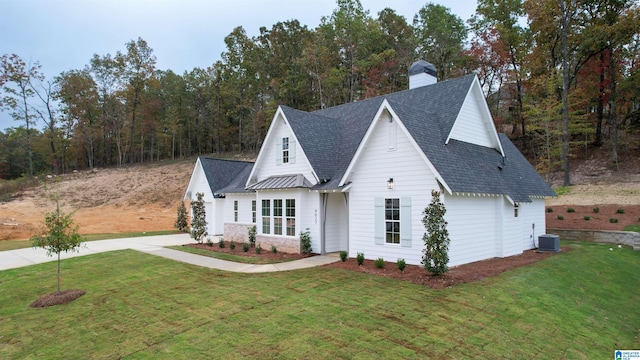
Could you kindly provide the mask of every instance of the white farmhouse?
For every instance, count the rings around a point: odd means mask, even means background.
[[[312,112],[300,111],[284,106],[278,108],[255,163],[198,158],[184,199],[195,199],[196,192],[204,192],[210,234],[221,234],[227,240],[246,241],[248,228],[255,225],[257,229],[257,240],[264,248],[274,244],[281,251],[300,252],[299,232],[308,230],[311,234],[313,251],[319,254],[347,250],[352,258],[360,251],[369,259],[383,258],[390,262],[403,257],[407,263],[419,265],[422,257],[424,227],[421,214],[430,201],[432,189],[442,191],[451,241],[449,254],[451,266],[490,258],[512,256],[535,247],[535,238],[545,232],[544,198],[556,195],[505,135],[497,133],[477,77],[472,75],[437,83],[433,65],[420,60],[410,68],[410,89],[387,95]]]

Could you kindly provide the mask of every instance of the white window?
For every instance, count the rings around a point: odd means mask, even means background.
[[[282,137],[282,163],[289,163],[289,139],[288,137],[284,137],[283,139]]]
[[[262,233],[265,234],[270,234],[270,229],[271,209],[270,200],[262,200]]]
[[[283,227],[283,206],[282,208],[283,201],[280,199],[275,199],[273,200],[274,234],[277,235],[282,235]]]
[[[238,222],[238,200],[234,200],[234,222]]]
[[[401,225],[400,220],[400,199],[396,198],[386,198],[385,201],[385,242],[391,244],[400,244],[400,229]]]
[[[252,200],[252,223],[256,223],[257,216],[256,211],[257,211],[257,207],[256,200]]]
[[[384,198],[380,197],[374,199],[374,205],[375,209],[374,218],[374,237],[376,245],[393,245],[398,244],[403,247],[411,247],[412,235],[411,208],[411,197],[395,198]]]
[[[287,199],[286,202],[286,235],[289,236],[295,236],[296,234],[295,219],[295,199]]]

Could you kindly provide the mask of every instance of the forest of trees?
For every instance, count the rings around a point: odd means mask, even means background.
[[[277,106],[284,104],[302,110],[311,111],[402,90],[408,88],[408,65],[421,58],[435,64],[440,81],[475,72],[483,87],[498,130],[508,134],[541,172],[560,170],[571,155],[608,150],[611,161],[618,162],[618,152],[631,145],[640,123],[640,9],[635,0],[479,0],[475,14],[468,20],[461,19],[444,6],[427,3],[409,20],[387,7],[374,17],[356,0],[337,0],[336,9],[313,30],[293,19],[260,28],[258,36],[248,37],[244,28],[238,26],[225,38],[226,50],[208,69],[196,68],[183,74],[157,69],[152,47],[142,38],[126,43],[124,49],[113,54],[94,54],[83,69],[71,69],[53,77],[42,74],[39,63],[28,64],[16,54],[0,56],[0,105],[16,119],[16,126],[0,132],[0,178],[9,179],[46,172],[60,173],[72,170],[148,162],[207,154],[234,153],[257,154]],[[34,130],[35,120],[47,126]]]

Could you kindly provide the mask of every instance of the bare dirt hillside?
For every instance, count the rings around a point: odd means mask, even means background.
[[[176,216],[176,210],[187,186],[195,161],[184,161],[167,165],[160,164],[120,168],[96,169],[55,177],[48,177],[44,184],[35,189],[18,194],[12,201],[0,204],[0,240],[28,238],[41,227],[44,213],[55,209],[55,202],[51,199],[57,194],[62,209],[66,212],[74,211],[74,219],[82,234],[111,233],[138,231],[167,230],[172,229]]]
[[[18,194],[12,201],[0,204],[0,240],[30,238],[41,226],[44,213],[55,209],[55,203],[51,198],[51,194],[58,194],[62,208],[66,212],[74,211],[74,219],[83,234],[130,232],[135,231],[172,230],[177,209],[188,183],[195,160],[166,164],[161,163],[150,165],[121,168],[97,169],[46,179],[46,183],[35,189]],[[627,225],[640,223],[640,172],[637,165],[618,171],[613,171],[603,162],[585,161],[573,167],[572,180],[574,185],[556,199],[548,199],[546,205],[553,208],[553,212],[546,213],[548,228],[579,228],[621,230]],[[553,174],[547,180],[555,186],[561,185],[561,174]],[[592,209],[597,205],[601,210],[596,214]],[[568,213],[568,207],[575,207],[575,212]],[[618,218],[618,223],[611,223],[610,218]],[[617,212],[620,207],[625,210],[623,215]],[[557,218],[562,214],[563,220]]]

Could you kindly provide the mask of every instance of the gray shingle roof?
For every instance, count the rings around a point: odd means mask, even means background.
[[[246,190],[245,185],[254,164],[253,162],[237,161],[233,160],[217,159],[201,156],[199,159],[202,165],[206,177],[212,192],[214,196],[229,193],[236,193],[251,192],[251,190]]]
[[[283,111],[314,170],[321,180],[313,189],[339,189],[339,183],[381,104],[386,99],[421,149],[453,192],[459,192],[509,195],[515,202],[530,202],[530,196],[555,196],[555,194],[506,136],[499,135],[506,156],[504,160],[497,150],[454,140],[445,145],[446,138],[452,128],[476,75],[463,77],[426,86],[321,110],[310,113],[283,107]]]

